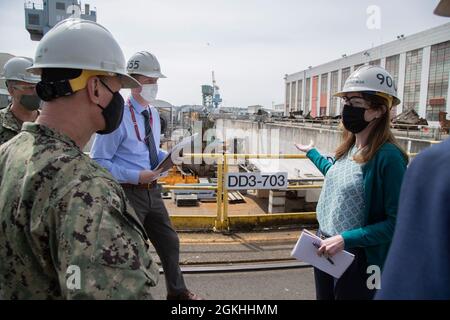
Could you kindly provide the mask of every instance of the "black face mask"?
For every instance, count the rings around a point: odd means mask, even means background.
[[[28,110],[31,111],[37,110],[40,106],[41,100],[37,95],[22,95],[20,99],[19,103]]]
[[[370,122],[367,122],[364,118],[364,116],[366,109],[357,107],[353,107],[350,105],[344,105],[342,115],[342,119],[344,127],[349,131],[355,134],[360,132],[364,130],[368,126]]]
[[[122,96],[121,96],[119,92],[113,92],[104,82],[100,80],[100,81],[113,95],[113,97],[109,104],[105,107],[103,107],[97,104],[98,107],[102,109],[102,114],[105,120],[105,129],[96,132],[99,134],[108,134],[112,132],[118,128],[121,122],[123,117],[124,105],[124,100]]]

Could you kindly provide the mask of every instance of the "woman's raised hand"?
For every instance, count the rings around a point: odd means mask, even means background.
[[[306,153],[310,151],[310,150],[314,148],[314,144],[313,140],[310,140],[310,144],[309,145],[295,144],[296,148],[301,151]]]

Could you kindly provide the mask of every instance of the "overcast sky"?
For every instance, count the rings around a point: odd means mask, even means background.
[[[436,16],[432,13],[439,0],[340,0],[271,0],[89,0],[84,1],[97,8],[97,21],[109,29],[118,41],[127,59],[136,51],[147,50],[155,54],[168,78],[160,80],[159,98],[166,100],[175,105],[190,104],[201,104],[201,84],[211,84],[211,70],[215,70],[217,82],[220,87],[225,106],[245,106],[259,104],[269,107],[274,103],[284,103],[284,85],[283,78],[286,73],[292,73],[339,58],[343,53],[350,54],[394,40],[398,34],[407,35],[446,23],[450,19]],[[25,28],[23,0],[0,0],[0,52],[33,57],[37,42],[31,41]],[[381,29],[369,29],[366,24],[369,16],[366,11],[370,5],[379,6],[381,14]]]

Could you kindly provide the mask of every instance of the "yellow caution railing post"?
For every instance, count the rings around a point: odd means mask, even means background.
[[[217,190],[216,194],[217,202],[217,214],[214,227],[214,231],[221,231],[223,226],[222,219],[223,210],[222,212],[223,192],[223,158],[218,158],[217,161]]]
[[[227,177],[228,172],[229,168],[228,163],[228,158],[226,154],[224,154],[223,159],[223,178],[222,182],[223,190],[223,202],[222,223],[222,230],[229,230],[228,207],[228,189],[227,184],[225,180]]]

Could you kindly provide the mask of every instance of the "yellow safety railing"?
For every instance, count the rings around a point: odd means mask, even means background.
[[[229,230],[228,203],[228,190],[224,178],[229,171],[230,160],[265,159],[309,159],[303,154],[226,154],[204,154],[198,153],[196,154],[185,154],[182,158],[201,159],[215,159],[217,164],[217,185],[213,186],[197,186],[163,185],[163,189],[176,190],[212,190],[216,191],[217,197],[217,204],[216,217],[214,225],[214,231]],[[322,188],[322,184],[306,184],[300,185],[288,185],[287,190],[294,190],[317,189]],[[409,153],[409,157],[415,157],[418,153]]]
[[[228,204],[228,190],[224,178],[229,171],[230,159],[237,159],[241,160],[252,159],[307,159],[306,155],[296,154],[228,154],[185,154],[182,158],[188,158],[215,159],[217,163],[217,185],[213,186],[193,186],[165,185],[161,186],[165,189],[174,190],[215,190],[217,195],[217,208],[214,229],[218,231],[229,229]],[[286,190],[320,189],[323,185],[314,185],[289,185]]]

